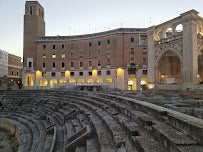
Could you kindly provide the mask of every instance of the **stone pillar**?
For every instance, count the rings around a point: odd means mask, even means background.
[[[176,35],[177,34],[176,31],[176,26],[173,25],[172,28],[172,35]]]
[[[192,10],[181,15],[184,21],[183,26],[183,76],[182,80],[183,84],[183,89],[192,88],[195,86],[193,85],[197,83],[198,64],[198,60],[196,55],[197,51],[197,20],[196,22],[198,12]]]
[[[155,26],[153,26],[147,29],[148,39],[148,82],[154,84],[155,82],[155,61],[156,63],[155,56],[154,44],[155,30]]]
[[[37,80],[36,71],[34,71],[33,76],[33,86],[37,86]],[[31,73],[31,75],[32,75],[32,74]]]

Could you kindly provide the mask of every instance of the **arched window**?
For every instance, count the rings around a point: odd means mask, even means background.
[[[168,28],[165,33],[165,38],[171,37],[172,35],[172,28]]]
[[[181,33],[183,30],[183,26],[184,25],[180,24],[178,25],[177,25],[175,30],[177,34],[178,33]]]

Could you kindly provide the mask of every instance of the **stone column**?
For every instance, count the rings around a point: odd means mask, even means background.
[[[176,35],[177,34],[176,31],[176,26],[173,25],[172,28],[172,35]]]
[[[154,42],[155,30],[155,26],[153,26],[147,29],[148,39],[148,82],[154,84],[155,82],[155,68],[154,70],[155,64],[155,60],[156,62],[155,57]]]
[[[195,86],[193,85],[197,83],[197,81],[198,63],[196,62],[198,62],[196,54],[197,50],[197,20],[196,22],[198,12],[192,10],[181,15],[184,21],[183,26],[183,76],[182,80],[183,84],[183,89],[192,88]]]

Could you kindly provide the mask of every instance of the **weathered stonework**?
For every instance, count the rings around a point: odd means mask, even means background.
[[[180,89],[194,89],[200,86],[196,86],[203,77],[201,73],[202,73],[202,68],[198,73],[198,65],[201,66],[201,59],[198,60],[198,55],[202,50],[203,41],[202,40],[202,25],[203,18],[199,17],[197,11],[192,10],[182,14],[178,17],[163,23],[159,25],[148,28],[147,33],[148,31],[148,49],[149,51],[148,56],[148,60],[149,76],[148,74],[149,83],[155,84],[157,89],[175,89],[174,86],[175,85]],[[177,60],[181,60],[179,65],[181,69],[181,77],[178,84],[173,84],[174,78],[171,74],[166,74],[159,64],[165,55],[166,60],[165,58],[165,62],[168,62],[168,69],[175,64],[169,59],[173,56]],[[160,79],[164,79],[166,76],[166,81],[172,81],[170,82],[160,83]],[[178,31],[178,26],[182,26],[182,31]],[[174,69],[170,69],[169,71],[172,71],[172,74],[174,74]],[[167,55],[168,52],[172,55]]]

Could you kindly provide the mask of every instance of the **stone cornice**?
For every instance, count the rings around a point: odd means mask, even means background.
[[[37,42],[50,41],[59,41],[76,40],[81,40],[97,38],[111,35],[118,34],[132,34],[130,33],[137,34],[147,34],[146,32],[146,28],[118,28],[120,29],[116,29],[108,31],[96,33],[90,34],[79,35],[71,36],[49,36],[41,37],[36,40]]]

